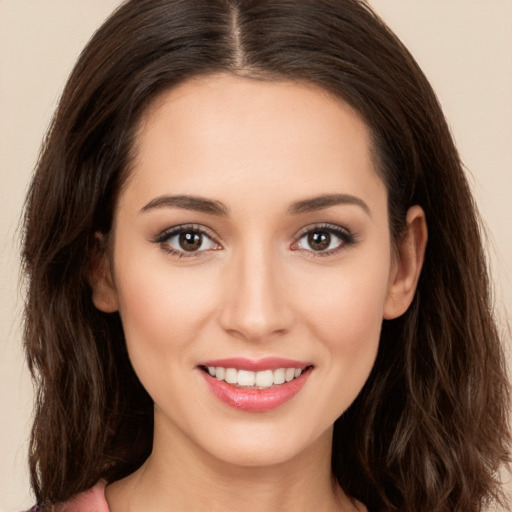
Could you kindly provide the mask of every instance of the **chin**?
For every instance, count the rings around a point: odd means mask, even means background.
[[[231,465],[250,468],[278,466],[292,461],[300,455],[308,453],[318,456],[319,451],[330,450],[332,437],[332,426],[324,432],[318,433],[309,433],[301,429],[301,425],[297,425],[297,432],[292,432],[289,428],[285,429],[267,423],[261,428],[237,428],[230,430],[225,429],[216,436],[209,438],[208,445],[203,445],[203,450],[219,461]]]

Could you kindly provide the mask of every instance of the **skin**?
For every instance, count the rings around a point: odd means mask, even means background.
[[[120,312],[133,367],[155,402],[154,452],[136,473],[107,487],[106,496],[112,511],[225,510],[365,510],[347,497],[334,483],[330,469],[332,425],[358,395],[374,363],[383,319],[399,317],[411,303],[422,263],[427,234],[423,211],[415,205],[407,214],[409,230],[397,246],[391,242],[387,214],[387,191],[377,172],[366,125],[350,107],[316,88],[292,83],[255,81],[223,74],[193,80],[164,93],[146,112],[138,133],[133,171],[120,195],[106,253],[94,267],[91,277],[94,305],[104,312]],[[211,394],[197,365],[202,361],[227,357],[283,357],[308,362],[314,366],[303,388],[291,400],[271,411],[257,413],[233,409]],[[166,238],[161,234],[173,227],[192,224],[207,232],[199,251],[181,252],[178,237]],[[190,204],[170,205],[161,197],[190,195],[223,204],[224,215],[190,209]],[[325,233],[325,224],[343,230],[341,236],[330,233],[330,250],[313,250],[305,231]],[[297,202],[334,194],[344,195],[344,203],[319,206],[310,211],[291,211]]]

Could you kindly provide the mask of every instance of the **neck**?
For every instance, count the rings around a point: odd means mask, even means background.
[[[154,512],[180,510],[241,510],[245,512],[295,510],[348,511],[358,510],[337,486],[331,472],[332,430],[327,431],[306,450],[286,461],[263,466],[237,465],[221,460],[205,452],[186,436],[171,435],[156,426],[153,452],[143,466],[130,476],[109,486],[106,495],[112,512]]]

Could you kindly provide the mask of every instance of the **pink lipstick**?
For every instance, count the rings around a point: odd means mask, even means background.
[[[280,358],[268,358],[257,360],[241,358],[228,358],[202,362],[198,367],[202,370],[201,373],[211,392],[224,403],[234,408],[250,412],[265,412],[276,408],[293,398],[301,389],[307,380],[313,368],[311,364],[306,362]]]

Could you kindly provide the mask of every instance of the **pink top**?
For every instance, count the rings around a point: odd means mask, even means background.
[[[101,481],[92,488],[84,492],[79,494],[69,501],[51,508],[51,512],[110,512],[105,496],[106,481]],[[45,510],[35,507],[29,512],[35,512]]]

